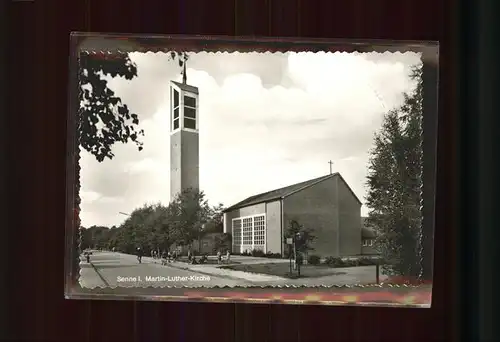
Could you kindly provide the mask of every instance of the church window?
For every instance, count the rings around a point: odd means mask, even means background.
[[[179,105],[179,93],[178,91],[174,89],[173,91],[174,95],[174,108],[178,107]]]
[[[193,130],[197,129],[196,120],[196,98],[189,96],[184,96],[184,111],[183,116],[184,124],[184,128],[193,129]]]
[[[196,129],[196,121],[193,119],[192,119],[185,117],[184,120],[184,127],[190,129]]]
[[[196,119],[196,109],[188,107],[185,107],[184,110],[184,116],[185,118]]]
[[[188,107],[195,108],[196,108],[196,98],[189,96],[184,96],[184,105]]]
[[[371,239],[364,239],[363,242],[363,246],[366,247],[373,246],[373,240]]]
[[[176,130],[180,128],[180,117],[179,113],[180,109],[179,98],[179,93],[176,89],[172,89],[173,97],[173,104],[172,108],[173,108],[172,126],[172,130]]]
[[[253,242],[254,246],[253,250],[254,249],[264,250],[265,244],[265,217],[263,216],[256,216],[255,215],[253,225],[254,223],[254,240]]]
[[[252,219],[251,217],[249,218],[244,218],[242,221],[242,249],[243,251],[248,250],[252,250],[253,238]]]
[[[233,221],[233,231],[232,233],[233,245],[240,247],[242,240],[241,223],[241,219],[236,219],[234,220]]]
[[[254,250],[259,250],[266,251],[266,228],[265,215],[263,214],[256,215],[236,218],[232,222],[233,249],[239,252],[248,252]]]

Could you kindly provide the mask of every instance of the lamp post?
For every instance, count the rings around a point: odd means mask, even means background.
[[[300,277],[300,268],[301,258],[298,257],[298,246],[299,248],[302,244],[303,234],[302,232],[297,232],[294,236],[294,242],[293,247],[294,245],[295,266],[296,269],[299,277]]]

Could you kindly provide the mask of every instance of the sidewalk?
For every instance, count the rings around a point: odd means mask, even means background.
[[[226,266],[229,264],[192,264],[177,261],[167,263],[167,267],[178,268],[176,269],[195,272],[200,274],[234,280],[239,280],[251,283],[255,286],[262,284],[274,286],[282,286],[286,285],[297,286],[330,286],[335,285],[374,284],[376,280],[375,275],[371,270],[371,266],[367,266],[352,268],[338,268],[337,271],[345,274],[340,275],[326,275],[321,277],[292,279],[273,275],[253,273],[230,269],[220,268],[222,266]],[[244,264],[265,263],[275,263],[288,262],[288,260],[281,259],[269,259],[237,256],[231,260]],[[155,264],[161,267],[161,260],[150,257],[143,257],[142,262],[145,264]],[[388,276],[380,275],[380,281],[382,282],[386,280]],[[136,256],[123,254],[132,258]]]
[[[228,264],[214,265],[207,265],[191,264],[180,262],[171,262],[167,264],[170,267],[196,272],[202,274],[248,281],[254,283],[264,282],[262,283],[271,282],[275,282],[286,281],[287,279],[282,277],[269,275],[252,273],[246,272],[220,268],[220,266],[225,266]]]
[[[79,278],[79,283],[81,287],[86,288],[105,287],[109,286],[105,283],[100,275],[93,266],[82,259],[79,265],[80,269]]]

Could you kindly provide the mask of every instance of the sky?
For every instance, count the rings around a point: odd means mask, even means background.
[[[361,201],[365,202],[368,159],[374,135],[380,129],[384,113],[402,103],[404,92],[412,91],[416,85],[409,77],[411,67],[420,63],[420,55],[416,53],[310,53],[201,53],[191,54],[187,66],[187,83],[199,88],[200,187],[205,193],[210,204],[230,206],[250,196],[325,175],[329,173],[329,160],[333,161],[333,171],[341,174]],[[127,217],[119,213],[129,213],[146,203],[170,203],[169,90],[170,80],[181,81],[180,69],[177,63],[169,60],[169,53],[131,53],[130,58],[137,64],[138,76],[132,80],[110,77],[108,85],[140,119],[140,127],[145,131],[143,151],[139,151],[133,143],[113,145],[114,158],[100,163],[86,151],[81,152],[81,221],[83,226],[101,225],[105,226],[120,225]],[[362,215],[366,215],[368,210],[363,204]]]

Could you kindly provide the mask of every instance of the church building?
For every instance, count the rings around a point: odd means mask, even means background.
[[[295,220],[304,227],[311,228],[316,239],[311,243],[314,249],[311,253],[322,257],[331,256],[352,256],[362,254],[361,203],[340,174],[335,173],[250,197],[224,210],[224,233],[232,234],[232,253],[239,253],[256,250],[284,255],[286,248],[284,237],[290,221]],[[174,199],[180,192],[189,188],[199,190],[199,92],[197,87],[187,84],[186,79],[185,62],[182,82],[170,81],[170,200]],[[211,249],[210,244],[200,246]]]
[[[315,249],[309,252],[322,257],[332,256],[337,257],[360,255],[362,251],[361,202],[338,172],[328,175],[253,196],[246,199],[224,210],[224,232],[232,234],[232,252],[238,254],[246,251],[261,250],[267,253],[278,253],[283,256],[287,248],[285,238],[288,225],[293,219],[305,227],[313,230],[315,238],[311,245]]]

